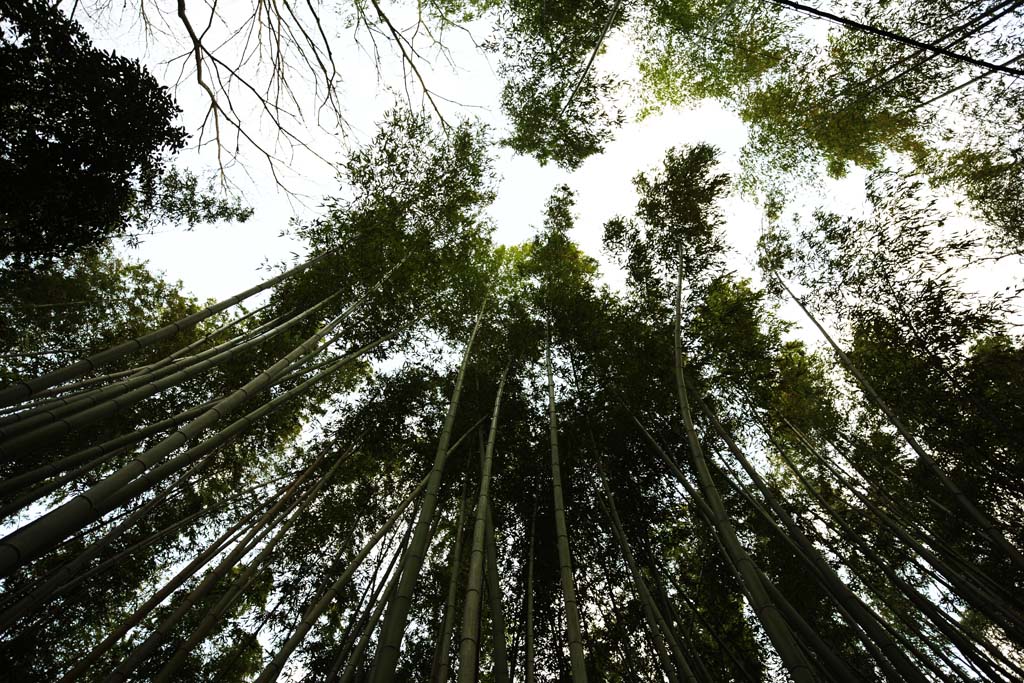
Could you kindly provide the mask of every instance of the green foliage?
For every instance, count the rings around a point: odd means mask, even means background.
[[[571,169],[577,169],[586,158],[601,151],[612,136],[612,130],[623,123],[624,116],[607,103],[618,87],[613,78],[596,74],[590,64],[593,54],[601,49],[607,29],[622,22],[625,14],[617,3],[595,0],[587,3],[534,1],[510,2],[498,15],[502,33],[499,45],[504,58],[499,69],[504,85],[501,98],[502,108],[511,120],[512,132],[502,142],[517,152],[532,155],[543,165],[550,161]]]
[[[0,649],[22,680],[55,680],[241,515],[288,503],[257,543],[279,542],[257,566],[257,548],[248,549],[176,624],[133,675],[154,679],[180,644],[250,567],[255,578],[176,673],[181,680],[251,680],[379,529],[383,538],[327,601],[281,675],[324,678],[349,662],[365,679],[381,632],[365,619],[390,596],[370,597],[412,564],[402,549],[428,498],[415,499],[390,530],[381,526],[433,467],[457,376],[462,383],[439,487],[429,489],[437,512],[420,527],[428,536],[401,646],[397,678],[425,679],[434,664],[460,500],[479,491],[482,442],[500,377],[506,372],[489,495],[496,531],[499,600],[517,680],[524,664],[524,598],[533,596],[537,677],[570,681],[559,543],[568,541],[589,673],[594,680],[648,680],[663,675],[650,613],[657,611],[701,680],[772,680],[780,675],[772,640],[752,607],[752,591],[727,543],[738,544],[779,596],[821,641],[807,647],[811,667],[825,679],[830,651],[866,681],[887,677],[876,644],[821,563],[873,611],[916,667],[942,667],[958,633],[983,647],[990,632],[1019,648],[1021,638],[990,593],[1015,606],[1023,572],[954,510],[957,502],[855,385],[844,382],[831,357],[799,341],[774,299],[786,277],[812,290],[806,303],[840,321],[849,353],[962,490],[994,516],[1018,545],[1024,524],[1016,485],[1021,476],[1020,383],[1024,346],[1007,320],[1016,297],[971,297],[957,268],[985,252],[981,237],[944,231],[945,221],[919,179],[879,174],[871,180],[868,215],[851,217],[819,210],[808,229],[788,231],[780,219],[762,239],[760,258],[771,287],[728,271],[720,204],[730,185],[709,145],[671,149],[658,167],[635,177],[636,211],[605,224],[605,247],[628,271],[624,293],[602,288],[597,262],[574,244],[576,198],[566,185],[554,188],[534,237],[522,245],[495,246],[484,210],[495,194],[485,131],[467,122],[443,134],[424,117],[397,109],[346,163],[339,196],[326,200],[323,217],[295,228],[319,261],[280,283],[245,319],[221,316],[129,361],[153,362],[193,341],[195,355],[225,343],[233,350],[203,372],[5,465],[4,475],[17,475],[80,448],[230,393],[275,364],[345,310],[345,318],[313,356],[248,401],[248,412],[351,351],[389,336],[385,342],[290,399],[201,461],[202,469],[177,481],[155,481],[134,499],[53,544],[3,580],[5,597],[32,588],[161,491],[169,495],[102,548],[79,583],[15,620]],[[199,306],[144,269],[96,251],[39,271],[11,264],[1,309],[18,322],[9,345],[61,353],[6,368],[12,381],[188,314]],[[208,568],[197,572],[88,671],[101,677],[132,651],[198,586]],[[173,427],[90,466],[40,499],[55,503],[86,489],[180,428]],[[546,358],[550,349],[560,462],[561,511],[554,504]],[[482,611],[481,680],[494,680],[493,604]],[[684,435],[675,383],[678,370],[691,397],[693,428]],[[714,490],[726,519],[709,525],[700,503]],[[82,318],[57,318],[46,304],[80,302]],[[222,415],[195,437],[208,438],[238,415]],[[347,659],[344,650],[365,632],[370,648]],[[677,309],[685,369],[673,356]],[[453,560],[460,594],[469,551]],[[18,408],[0,414],[0,429],[19,424]],[[309,467],[292,500],[280,492]],[[624,544],[606,510],[616,500]]]

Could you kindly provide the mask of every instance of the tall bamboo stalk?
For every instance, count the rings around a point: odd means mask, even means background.
[[[802,556],[809,564],[823,585],[856,622],[884,652],[886,656],[902,677],[915,683],[926,683],[927,679],[909,659],[881,625],[880,619],[847,585],[824,559],[758,472],[722,424],[717,415],[699,394],[695,393],[696,401],[732,454],[751,478],[772,511],[782,522],[789,536],[799,547]],[[786,537],[780,528],[777,532]],[[775,527],[774,521],[768,520]]]
[[[550,335],[547,340],[545,355],[549,411],[549,429],[551,449],[551,466],[555,524],[560,567],[559,571],[565,609],[566,625],[573,683],[586,683],[587,675],[572,566],[562,488],[558,440],[558,421],[556,408],[551,353],[551,340]]]
[[[167,477],[223,443],[249,426],[253,419],[277,407],[312,383],[321,379],[357,355],[382,342],[385,337],[362,349],[339,360],[337,364],[274,399],[193,448],[173,458],[162,466],[147,471],[161,459],[244,404],[252,394],[264,389],[286,370],[294,359],[303,353],[333,328],[333,322],[325,326],[276,364],[184,426],[141,454],[137,458],[86,491],[0,541],[0,575],[4,575],[43,552],[71,532],[151,487],[155,482]]]
[[[663,667],[670,681],[678,681],[677,667],[683,678],[690,683],[697,683],[697,678],[686,659],[681,647],[670,625],[655,603],[649,587],[641,573],[624,532],[611,492],[605,477],[600,474],[604,498],[598,500],[603,506],[611,524],[613,535],[622,552],[647,619],[655,648],[663,662]],[[671,651],[672,659],[670,659],[666,650],[666,643]]]
[[[465,350],[438,444],[434,465],[429,477],[415,532],[401,569],[401,577],[395,597],[389,604],[385,615],[371,679],[372,683],[390,683],[394,678],[413,594],[430,540],[429,534],[436,508],[437,498],[444,472],[452,431],[457,413],[466,369],[469,363],[474,341],[482,321],[486,305],[486,300],[481,306]]]
[[[342,574],[305,613],[299,623],[271,661],[257,679],[255,683],[267,683],[276,681],[287,660],[302,641],[317,620],[327,609],[343,587],[347,584],[363,561],[386,533],[390,531],[411,503],[423,490],[427,482],[425,477],[417,486],[398,506],[391,516],[371,538],[365,543],[360,551],[348,564]]]
[[[680,256],[678,264],[674,309],[674,331],[673,336],[674,358],[674,373],[681,417],[685,428],[691,457],[704,498],[710,510],[712,523],[729,559],[740,575],[744,589],[750,599],[753,608],[786,668],[797,683],[813,683],[815,675],[801,652],[794,636],[784,616],[772,602],[760,578],[752,560],[740,544],[716,486],[709,472],[701,444],[693,424],[683,377],[683,361],[681,345],[681,320],[683,261]]]
[[[457,679],[459,683],[475,683],[479,653],[479,640],[481,601],[484,569],[484,551],[494,447],[496,438],[501,401],[508,371],[507,366],[499,379],[488,438],[481,469],[481,478],[476,510],[470,556],[469,572],[467,576],[459,654],[459,671]]]
[[[526,593],[525,642],[525,683],[536,683],[535,666],[534,660],[535,656],[534,625],[534,599],[533,595],[534,575],[534,556],[536,523],[537,503],[535,499],[533,513],[531,517],[530,538],[527,562]]]
[[[139,624],[165,599],[196,574],[220,552],[227,547],[246,531],[245,525],[259,512],[257,508],[240,517],[236,523],[226,530],[201,553],[156,591],[115,629],[83,657],[78,660],[73,667],[60,678],[58,683],[70,683],[81,679],[91,666],[98,661],[128,633]]]
[[[449,579],[445,607],[441,625],[435,637],[435,650],[430,680],[434,683],[447,683],[450,666],[450,649],[456,614],[457,592],[462,564],[462,552],[464,528],[467,514],[467,479],[464,477],[457,521],[449,563]]]
[[[1020,571],[1024,571],[1024,555],[1007,540],[1005,536],[990,517],[979,509],[923,447],[903,422],[878,393],[872,384],[801,301],[777,274],[776,279],[816,327],[839,358],[841,363],[854,378],[868,397],[883,413],[925,465],[938,479],[946,490],[950,492],[959,505],[978,526],[982,534],[1003,551]]]

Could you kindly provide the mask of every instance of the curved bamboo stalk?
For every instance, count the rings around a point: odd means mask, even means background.
[[[252,414],[242,418],[221,432],[159,467],[149,471],[157,462],[239,408],[255,394],[267,388],[290,367],[294,360],[308,351],[340,321],[340,316],[320,329],[286,356],[245,385],[175,432],[141,454],[137,458],[86,491],[25,527],[10,534],[0,542],[0,576],[7,575],[15,568],[39,555],[68,534],[140,492],[218,446],[247,427],[253,419]],[[253,413],[259,413],[281,404],[281,399],[299,393],[297,388],[278,397]],[[311,383],[331,372],[326,370],[306,382]],[[300,387],[309,386],[305,381]]]
[[[678,681],[677,667],[685,680],[691,683],[697,683],[697,678],[686,659],[671,627],[656,605],[650,589],[640,571],[626,537],[609,486],[602,472],[600,478],[604,497],[598,499],[611,523],[613,534],[625,560],[648,621],[655,648],[663,662],[663,668],[670,681]],[[672,657],[670,660],[666,647],[666,642],[671,650]],[[671,660],[675,661],[674,667]]]
[[[674,328],[673,337],[674,359],[673,365],[680,412],[690,448],[691,459],[705,500],[710,510],[713,526],[731,562],[741,576],[744,589],[750,599],[753,608],[788,671],[797,683],[813,683],[816,677],[801,652],[785,617],[773,603],[760,579],[753,561],[740,544],[716,486],[709,472],[701,444],[693,424],[683,377],[683,358],[681,346],[681,310],[683,261],[680,257],[678,265],[674,309]]]
[[[717,415],[696,391],[695,399],[702,412],[708,417],[715,430],[723,440],[732,454],[751,478],[772,511],[782,522],[790,538],[794,541],[801,551],[801,555],[809,564],[827,590],[881,649],[903,678],[916,683],[927,683],[927,679],[913,664],[880,624],[880,618],[857,597],[829,564],[822,557],[815,546],[804,534],[793,518],[777,498],[722,424]],[[773,521],[769,520],[772,525],[782,536],[786,537]]]
[[[188,593],[171,614],[164,618],[152,633],[123,658],[115,669],[104,679],[106,683],[123,683],[140,664],[151,656],[155,650],[192,606],[206,595],[241,558],[254,549],[271,533],[274,520],[280,515],[287,517],[289,513],[302,503],[306,496],[298,493],[305,480],[321,465],[325,456],[320,456],[295,479],[274,504],[247,532],[213,570],[209,572],[195,588]]]
[[[280,525],[275,533],[252,560],[246,563],[246,568],[234,581],[231,586],[214,606],[207,609],[202,621],[195,628],[186,640],[179,644],[171,658],[154,677],[154,683],[166,683],[170,681],[186,660],[188,656],[209,634],[213,628],[252,582],[292,527],[303,515],[316,500],[320,491],[334,477],[339,467],[354,453],[354,447],[345,451],[302,499],[288,518]]]
[[[271,661],[257,679],[255,683],[265,683],[276,681],[287,660],[301,642],[320,616],[325,612],[339,592],[348,582],[367,556],[377,544],[393,527],[411,503],[423,490],[427,483],[426,477],[417,486],[398,506],[395,511],[379,530],[366,542],[358,554],[349,563],[342,574],[305,613],[299,623]]]

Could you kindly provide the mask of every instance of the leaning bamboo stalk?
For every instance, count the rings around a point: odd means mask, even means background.
[[[71,431],[96,422],[119,412],[163,390],[176,386],[185,381],[215,367],[249,348],[265,341],[263,336],[240,345],[221,350],[194,363],[189,358],[168,366],[154,376],[146,375],[99,391],[95,396],[80,400],[58,409],[33,416],[11,426],[12,431],[16,428],[16,434],[0,442],[0,457],[8,457],[15,452],[35,447],[44,447]],[[299,322],[303,313],[282,325],[275,333]],[[352,305],[335,320],[337,325],[353,309]],[[307,349],[307,353],[316,349],[315,345]],[[292,362],[301,360],[297,356]]]
[[[890,529],[908,546],[939,573],[949,583],[950,587],[981,612],[1019,640],[1024,640],[1024,620],[997,595],[993,594],[984,586],[961,575],[955,570],[941,557],[926,547],[915,538],[885,511],[855,486],[839,471],[831,468],[830,464],[820,458],[820,454],[813,453],[847,489],[851,491],[883,525]],[[784,453],[779,453],[791,468],[795,467]]]
[[[220,312],[305,270],[322,260],[333,252],[328,251],[240,293],[154,331],[95,354],[86,357],[64,368],[33,379],[24,380],[0,391],[0,406],[14,405],[46,389],[80,376],[177,334]]]
[[[885,575],[937,629],[953,643],[960,652],[968,657],[971,661],[996,679],[1001,677],[994,674],[992,667],[1000,665],[990,661],[981,653],[976,651],[976,644],[971,641],[971,637],[960,632],[958,625],[949,622],[941,611],[890,567],[864,539],[852,529],[846,521],[807,479],[784,453],[780,450],[779,455],[790,470],[794,473],[804,489],[811,495],[826,512],[829,518],[838,522],[848,540],[859,548]],[[988,642],[983,640],[982,648]],[[1000,654],[992,654],[998,658]]]
[[[218,421],[234,412],[254,395],[268,387],[291,366],[294,360],[308,351],[340,321],[341,315],[320,329],[286,356],[245,385],[175,432],[141,454],[137,458],[86,491],[27,526],[10,534],[0,542],[0,576],[7,575],[15,568],[37,556],[65,536],[100,515],[106,509],[111,509],[135,490],[143,491],[154,483],[146,479],[147,475],[152,479],[168,476],[198,456],[197,449],[203,453],[213,447],[191,449],[151,472],[146,472],[156,463]],[[233,430],[232,435],[247,427],[251,420],[247,415],[224,431]],[[203,443],[227,440],[223,432]],[[264,407],[280,402],[280,395]],[[330,372],[325,370],[317,379]]]
[[[666,577],[678,597],[682,599],[692,617],[699,621],[701,626],[715,642],[721,652],[724,652],[733,665],[732,673],[738,672],[748,683],[758,683],[759,679],[749,672],[739,656],[734,650],[732,645],[726,642],[700,610],[695,602],[673,576],[671,572],[663,571],[659,572]]]
[[[28,472],[0,481],[0,495],[5,495],[11,491],[22,490],[26,487],[51,477],[83,463],[79,469],[47,485],[55,484],[57,488],[85,472],[91,471],[94,467],[147,437],[165,430],[200,414],[217,402],[219,398],[181,412],[173,416],[133,431],[43,465]],[[0,518],[31,503],[55,489],[50,488],[36,493],[36,489],[30,489],[0,510]]]
[[[320,456],[295,479],[278,499],[235,545],[233,549],[203,579],[194,589],[190,591],[170,614],[162,620],[153,632],[122,659],[117,666],[105,679],[105,683],[120,683],[128,679],[135,668],[149,657],[175,626],[197,601],[201,600],[241,558],[258,546],[271,533],[274,520],[280,515],[286,516],[300,504],[305,496],[298,493],[303,483],[321,464],[325,456]]]
[[[317,311],[339,295],[334,294],[312,307],[278,325],[276,321],[266,324],[270,329],[263,334],[255,334],[247,341],[233,339],[195,355],[186,357],[155,369],[145,366],[128,377],[101,387],[54,398],[20,412],[4,422],[0,429],[0,438],[4,441],[109,401],[115,400],[123,408],[148,394],[131,391],[143,387],[151,387],[156,384],[163,388],[167,382],[157,382],[172,376],[180,381],[221,363],[232,356],[283,332]]]
[[[438,494],[442,480],[465,374],[470,359],[474,341],[482,321],[486,304],[486,299],[477,315],[475,323],[465,350],[438,444],[434,464],[423,499],[415,531],[401,570],[401,577],[395,597],[389,604],[378,643],[371,681],[375,683],[390,683],[394,677],[414,591],[430,540],[429,534],[435,514]]]
[[[813,546],[809,549],[779,527],[771,513],[751,493],[747,488],[733,473],[718,468],[718,471],[774,531],[779,538],[790,547],[796,557],[807,565],[811,576],[832,595],[836,609],[851,628],[885,674],[887,679],[898,680],[904,679],[864,630],[830,588],[825,573],[816,566],[810,554],[818,551]],[[860,678],[848,668],[844,662],[835,657],[834,652],[812,631],[808,635],[809,628],[802,616],[792,606],[774,585],[769,585],[765,576],[765,584],[775,601],[786,614],[789,621],[805,643],[809,643],[837,679],[854,682]],[[927,678],[920,677],[921,682],[926,682]],[[907,664],[913,666],[908,659]]]
[[[354,452],[354,448],[350,448],[338,457],[327,473],[320,477],[314,486],[304,495],[302,500],[252,560],[246,563],[246,567],[214,606],[207,609],[200,624],[196,626],[186,640],[179,644],[171,658],[154,677],[154,683],[166,683],[172,679],[190,654],[209,634],[213,628],[252,582],[293,526],[317,499],[318,494],[334,476],[339,468]]]
[[[816,677],[802,653],[784,616],[772,602],[758,575],[752,560],[740,544],[716,486],[709,472],[700,442],[693,424],[683,376],[683,362],[681,329],[683,258],[678,258],[676,290],[674,299],[673,366],[680,413],[687,437],[691,458],[703,496],[711,511],[714,530],[722,542],[726,552],[742,578],[742,584],[754,610],[788,671],[797,683],[813,683]]]
[[[342,588],[346,585],[363,561],[386,533],[388,533],[415,498],[419,496],[428,482],[425,477],[417,486],[400,504],[384,524],[364,545],[360,551],[347,566],[343,573],[321,597],[318,601],[309,608],[302,617],[299,623],[271,661],[256,680],[256,683],[265,683],[276,681],[288,659],[301,642],[320,616],[325,612]]]
[[[134,543],[123,550],[86,571],[77,575],[54,591],[52,597],[56,598],[68,592],[91,577],[105,572],[116,566],[139,550],[151,546],[182,528],[203,517],[209,516],[240,501],[253,493],[270,485],[278,483],[289,475],[286,474],[275,478],[249,487],[214,505],[205,506],[193,513]]]
[[[682,485],[704,519],[710,527],[714,528],[714,513],[709,505],[697,489],[688,481],[683,473],[676,464],[661,447],[645,427],[636,417],[632,416],[633,420],[650,445],[666,464],[678,482]],[[746,593],[747,587],[737,562],[732,553],[727,549],[724,538],[716,532],[713,536],[726,561],[726,562],[737,582]],[[802,651],[797,650],[796,655],[807,673],[813,676],[810,669],[810,665],[804,657]],[[767,591],[761,581],[756,569],[751,571],[757,582],[756,587],[760,589],[767,600]],[[784,615],[778,606],[772,605],[775,616],[779,619],[785,619]],[[754,566],[753,560],[746,555],[745,565],[749,568]],[[759,619],[761,619],[757,606],[751,599],[751,605]],[[795,638],[790,630],[793,648],[798,648]],[[763,606],[765,602],[758,603]]]
[[[603,492],[603,498],[598,499],[611,523],[613,535],[625,560],[647,619],[655,649],[662,661],[663,668],[670,681],[678,681],[677,667],[682,674],[683,678],[691,683],[697,683],[697,678],[688,663],[670,626],[655,603],[649,587],[640,571],[625,534],[604,474],[600,475]],[[666,642],[671,650],[671,660],[666,647]]]
[[[58,683],[69,683],[80,679],[91,667],[132,629],[143,621],[148,614],[232,542],[235,536],[244,532],[244,525],[256,514],[257,508],[240,518],[236,523],[226,530],[200,554],[155,592],[114,630],[110,633],[86,655],[77,662],[74,667],[62,676]]]
[[[391,558],[378,584],[376,574],[371,578],[372,590],[366,606],[358,616],[353,615],[353,619],[347,628],[350,633],[343,644],[333,662],[324,680],[330,682],[338,678],[343,665],[349,662],[351,653],[361,638],[363,632],[361,629],[369,623],[376,624],[380,617],[376,612],[378,606],[382,612],[388,598],[381,599],[382,593],[385,597],[390,594],[398,579],[392,574],[403,556],[414,527],[414,523],[408,523],[398,546],[391,554]]]
[[[44,576],[28,594],[0,615],[0,629],[5,629],[52,598],[56,590],[82,573],[87,565],[115,541],[122,536],[124,532],[142,520],[161,504],[174,492],[179,490],[196,474],[203,470],[203,462],[183,473],[172,483],[136,509],[131,511],[112,528],[91,543],[79,554]]]
[[[881,649],[903,678],[916,683],[926,683],[927,680],[882,627],[878,616],[860,600],[824,559],[790,514],[780,502],[722,424],[717,415],[699,394],[695,392],[695,400],[729,450],[755,484],[772,511],[782,522],[790,538],[799,546],[800,554],[818,575],[822,583],[834,598]],[[770,524],[777,529],[774,522],[769,519]],[[787,535],[778,530],[785,539]]]
[[[459,653],[459,671],[457,679],[459,683],[474,683],[478,671],[480,618],[484,568],[484,550],[493,458],[501,401],[508,370],[506,366],[499,380],[496,394],[488,439],[481,469],[481,478],[476,510],[470,556],[469,572],[467,576]]]
[[[10,427],[20,433],[27,427],[36,427],[30,431],[0,442],[0,456],[16,450],[47,443],[74,428],[89,424],[126,408],[157,392],[175,385],[206,370],[216,366],[241,352],[285,331],[326,306],[341,295],[340,290],[278,325],[274,320],[257,329],[251,339],[237,344],[233,340],[191,357],[179,360],[153,374],[147,371],[111,386],[100,389],[95,396],[89,396],[62,407],[33,416]],[[405,261],[407,256],[386,272],[383,276],[333,319],[331,330],[335,329],[368,299],[370,293],[380,288]],[[292,359],[292,365],[300,365],[327,348],[337,337],[337,333],[322,345],[312,345],[302,354]],[[262,327],[270,328],[265,332],[257,334]],[[0,428],[0,434],[7,433]]]
[[[869,398],[882,412],[920,459],[950,493],[961,507],[979,526],[982,534],[1003,551],[1020,571],[1024,571],[1024,555],[1008,541],[1002,532],[988,515],[980,510],[923,447],[903,422],[878,393],[872,384],[801,301],[777,274],[776,279],[816,327],[839,358],[841,363],[854,378]]]
[[[364,628],[356,645],[348,659],[340,678],[340,683],[351,683],[356,673],[356,669],[363,661],[363,656],[366,650],[373,632],[382,618],[385,608],[392,603],[399,589],[402,573],[400,566],[388,583],[383,595],[374,608]],[[404,557],[408,551],[408,547],[399,550],[399,555]]]
[[[972,563],[918,524],[906,522],[906,513],[900,514],[900,506],[883,491],[879,491],[876,487],[865,486],[866,490],[876,495],[895,512],[891,513],[872,503],[866,492],[862,492],[852,478],[822,456],[800,431],[786,420],[788,426],[797,436],[799,443],[835,477],[840,484],[847,488],[873,512],[877,510],[883,524],[899,526],[902,534],[914,539],[909,544],[916,548],[918,543],[927,550],[922,556],[938,573],[942,582],[947,584],[951,590],[961,592],[964,579],[960,578],[961,571],[967,573],[972,581],[979,583],[976,587],[970,584],[967,591],[980,591],[974,599],[981,599],[1013,619],[1017,619],[1017,627],[1024,627],[1017,615],[1022,606],[1020,599],[982,570],[976,563]],[[910,533],[912,531],[920,537],[920,541]],[[945,509],[947,515],[954,514]]]

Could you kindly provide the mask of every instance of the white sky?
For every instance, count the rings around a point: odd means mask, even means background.
[[[533,159],[496,148],[496,168],[501,179],[497,201],[490,207],[498,243],[515,243],[527,240],[542,219],[543,204],[556,184],[566,183],[577,192],[577,228],[573,236],[583,249],[601,261],[613,285],[620,279],[599,252],[603,222],[615,215],[632,213],[636,199],[630,179],[638,172],[655,168],[669,146],[707,141],[721,148],[724,170],[737,171],[739,154],[746,138],[745,127],[736,115],[711,102],[686,111],[672,111],[640,121],[629,120],[602,154],[590,158],[575,173],[550,165],[541,168]],[[245,201],[255,208],[255,216],[243,225],[200,226],[190,233],[172,225],[142,240],[141,247],[127,252],[131,257],[148,261],[151,267],[183,282],[187,290],[202,298],[224,298],[261,279],[257,268],[266,261],[281,262],[302,246],[283,234],[292,217],[315,217],[320,197],[337,191],[329,166],[308,156],[297,156],[292,165],[296,175],[285,182],[307,198],[300,204],[276,187],[265,162],[254,153],[243,156],[251,181],[236,167],[228,177],[242,189]],[[483,56],[464,33],[453,31],[444,38],[458,71],[440,59],[422,73],[434,92],[468,106],[440,103],[447,118],[478,116],[501,133],[506,125],[498,107],[499,84],[490,58]],[[400,62],[385,57],[380,81],[365,50],[353,44],[351,31],[337,26],[333,48],[345,74],[342,96],[353,132],[350,143],[367,139],[381,113],[396,102],[396,93],[386,87],[401,88]],[[97,44],[140,59],[168,86],[176,81],[181,66],[165,64],[174,43],[164,38],[146,43],[130,17],[112,17],[100,28],[79,13]],[[760,209],[739,197],[726,200],[727,234],[737,253],[733,267],[745,274],[752,274],[748,264],[761,226]],[[596,67],[628,80],[635,72],[630,46],[623,34],[612,34]],[[175,91],[187,126],[193,132],[206,103],[190,74]],[[861,173],[847,181],[829,184],[830,206],[853,208],[862,201]],[[345,142],[311,125],[306,131],[318,152],[330,159],[342,159]],[[211,149],[185,151],[176,162],[209,173],[215,162]],[[190,10],[193,24],[205,23],[202,5]],[[472,26],[477,42],[487,37],[487,25]],[[166,27],[180,39],[182,32],[172,15]],[[398,10],[388,9],[397,25],[403,25]],[[821,195],[814,193],[803,199],[815,205]],[[234,3],[248,8],[247,0]]]

